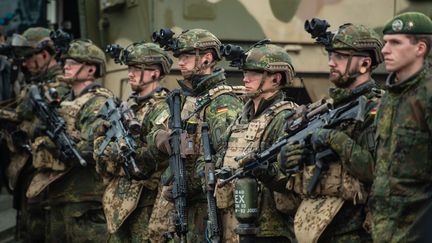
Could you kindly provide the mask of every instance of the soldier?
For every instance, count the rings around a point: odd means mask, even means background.
[[[246,53],[247,57],[241,67],[244,75],[243,79],[249,99],[241,113],[227,131],[227,142],[221,153],[221,160],[222,171],[229,171],[237,169],[240,164],[234,159],[239,156],[246,155],[253,151],[261,151],[269,147],[285,134],[284,126],[286,118],[295,113],[294,109],[297,105],[287,99],[282,89],[290,86],[295,74],[291,59],[284,49],[275,45],[264,43],[257,43]],[[239,226],[239,222],[247,221],[255,223],[259,231],[255,232],[257,238],[252,242],[290,242],[293,235],[292,229],[281,213],[277,211],[272,191],[260,184],[252,183],[251,188],[244,191],[254,190],[259,192],[259,196],[254,198],[245,194],[244,198],[256,200],[261,202],[258,207],[258,213],[254,219],[237,218],[238,212],[234,212],[234,199],[239,195],[234,195],[234,187],[243,186],[251,181],[239,177],[236,182],[231,182],[223,187],[216,190],[217,205],[222,216],[223,242],[239,242],[239,234],[241,239],[246,234],[250,234],[250,228],[246,229]],[[254,175],[262,180],[266,179],[255,171]],[[244,202],[244,205],[238,206],[241,208],[251,202]]]
[[[6,173],[8,180],[8,185],[14,192],[14,206],[21,215],[18,222],[18,232],[23,234],[22,237],[26,242],[43,242],[44,238],[43,231],[39,230],[44,228],[44,215],[41,204],[41,198],[34,198],[29,200],[25,197],[25,193],[34,174],[34,169],[29,161],[30,155],[28,141],[36,138],[34,133],[37,121],[29,100],[28,93],[29,85],[23,87],[20,94],[17,98],[17,105],[16,110],[18,121],[18,128],[9,139],[7,138],[9,150],[11,151],[11,162],[7,168]],[[28,28],[22,35],[15,35],[12,37],[11,44],[18,58],[23,58],[22,66],[24,71],[28,74],[26,82],[38,84],[41,89],[46,91],[50,88],[56,88],[60,98],[70,90],[65,84],[57,81],[56,77],[62,73],[61,67],[54,58],[55,50],[53,42],[49,37],[51,30],[40,27]]]
[[[377,116],[377,143],[375,175],[370,202],[370,207],[372,214],[372,237],[375,242],[430,242],[432,238],[430,230],[431,220],[432,193],[431,188],[432,142],[431,134],[432,130],[431,110],[432,100],[432,71],[426,57],[430,52],[432,44],[432,21],[426,15],[416,12],[407,12],[394,17],[384,27],[383,31],[385,44],[382,50],[387,71],[391,72],[386,81],[387,92],[382,99]]]
[[[158,190],[161,171],[155,171],[155,173],[140,166],[145,174],[152,174],[150,178],[135,178],[131,180],[127,179],[120,166],[124,159],[116,153],[116,147],[110,142],[102,157],[95,156],[98,172],[102,174],[109,182],[103,197],[103,205],[109,231],[111,235],[109,242],[147,242],[149,239],[146,232],[150,216]],[[166,52],[157,45],[152,43],[134,43],[123,51],[123,59],[128,68],[129,82],[133,92],[126,104],[132,109],[140,123],[141,129],[137,138],[138,149],[136,159],[138,166],[140,160],[153,161],[160,161],[161,158],[154,157],[145,150],[146,135],[152,130],[155,125],[166,125],[169,115],[169,111],[165,100],[168,90],[160,86],[160,82],[169,72],[173,62]],[[103,136],[95,140],[95,149],[98,150],[99,146],[106,137]]]
[[[105,55],[99,48],[90,41],[77,40],[70,43],[67,53],[61,56],[64,61],[64,76],[58,78],[71,85],[71,92],[60,104],[58,111],[60,115],[64,120],[66,132],[76,143],[76,149],[87,162],[87,166],[82,166],[73,158],[64,158],[54,143],[46,136],[38,137],[32,145],[33,157],[33,165],[38,171],[32,180],[26,195],[31,199],[39,195],[43,196],[46,213],[46,242],[101,242],[105,240],[106,234],[106,222],[104,218],[101,201],[104,186],[95,169],[95,163],[92,158],[93,150],[94,131],[103,121],[97,118],[97,114],[107,98],[112,97],[112,93],[108,90],[100,87],[95,81],[96,78],[103,77],[105,73]]]
[[[364,122],[343,122],[332,129],[322,128],[310,136],[310,142],[305,145],[301,143],[293,143],[282,148],[280,155],[280,167],[285,171],[299,165],[304,165],[303,170],[293,175],[288,182],[287,187],[300,195],[304,198],[299,207],[295,216],[294,227],[296,237],[299,242],[366,242],[371,241],[371,237],[363,227],[366,217],[366,209],[365,205],[372,179],[373,155],[375,145],[373,138],[375,130],[373,123],[375,115],[375,111],[380,93],[376,89],[376,85],[370,73],[384,60],[380,51],[382,44],[378,34],[362,25],[344,24],[338,30],[327,47],[330,71],[330,81],[337,86],[329,91],[335,108],[340,107],[362,96],[367,98],[366,110],[362,117]],[[326,161],[328,169],[322,172],[318,184],[311,193],[306,190],[316,169],[315,162],[309,157],[326,148],[330,148],[337,156]]]
[[[181,73],[184,79],[179,81],[182,94],[182,105],[181,116],[184,126],[184,135],[191,144],[191,150],[182,152],[187,172],[187,187],[188,227],[187,242],[203,242],[205,235],[205,219],[207,215],[207,207],[205,195],[202,190],[201,179],[203,168],[199,166],[203,160],[201,145],[201,127],[204,121],[209,124],[210,139],[214,152],[222,142],[221,135],[235,118],[242,106],[242,102],[235,94],[235,88],[225,85],[225,77],[223,69],[215,67],[221,56],[220,49],[221,43],[213,34],[206,30],[200,29],[193,29],[182,32],[175,40],[176,44],[173,52],[178,61]],[[158,197],[150,221],[149,229],[150,237],[155,240],[159,239],[164,230],[174,231],[172,218],[173,204],[171,189],[170,170],[163,174],[162,180],[165,186],[162,190],[162,196]],[[148,141],[150,150],[155,152],[159,151],[169,155],[171,148],[169,141],[170,133],[166,128],[162,127],[150,134]]]

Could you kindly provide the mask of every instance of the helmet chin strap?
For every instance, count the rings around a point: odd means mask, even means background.
[[[204,64],[202,64],[200,63],[202,58],[201,57],[199,54],[199,49],[195,49],[195,62],[194,67],[191,71],[185,72],[187,73],[183,75],[185,79],[187,79],[191,77],[193,75],[198,74],[202,71],[207,69],[208,68],[213,68],[216,64],[215,62]]]
[[[154,76],[152,76],[152,80],[147,82],[146,81],[145,83],[143,78],[145,69],[143,65],[141,68],[140,75],[140,79],[138,83],[140,87],[143,87],[147,85],[155,82],[160,80],[162,78],[157,78]]]
[[[264,72],[259,85],[257,91],[245,94],[250,98],[256,98],[262,94],[266,93],[270,93],[278,90],[282,87],[281,86],[275,87],[277,88],[272,88],[264,90],[262,88],[264,84],[264,83],[268,76],[268,72],[266,71]]]
[[[344,73],[339,79],[335,85],[340,87],[343,88],[347,87],[354,82],[357,77],[363,74],[357,71],[355,73],[351,73],[350,75],[349,71],[351,66],[353,54],[351,53],[348,58],[348,60]]]
[[[63,76],[61,76],[57,79],[60,79],[58,80],[64,82],[68,84],[72,84],[74,82],[81,82],[90,81],[94,81],[95,79],[94,77],[88,78],[84,78],[78,79],[77,77],[81,72],[83,69],[85,65],[86,64],[81,64],[80,68],[78,70],[74,75],[72,78],[67,78]]]

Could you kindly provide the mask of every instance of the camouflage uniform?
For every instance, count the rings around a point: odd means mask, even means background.
[[[227,132],[227,142],[221,156],[223,160],[218,162],[224,171],[233,171],[240,166],[234,157],[248,154],[253,151],[262,151],[269,147],[285,134],[284,125],[287,117],[293,115],[296,104],[287,100],[285,94],[279,88],[274,90],[275,94],[271,97],[267,99],[262,98],[256,111],[252,99],[247,102],[242,112],[235,121],[229,128]],[[264,186],[260,183],[257,189],[259,192],[258,196],[259,214],[255,219],[255,223],[259,230],[257,237],[254,241],[261,242],[290,242],[294,237],[292,226],[292,219],[288,220],[289,217],[278,211],[273,196],[273,190]],[[244,65],[240,68],[244,70],[264,71],[262,80],[258,89],[262,92],[261,88],[268,73],[280,72],[284,74],[286,82],[280,86],[288,87],[293,78],[294,74],[291,59],[284,49],[274,45],[268,44],[253,46],[250,51],[246,53],[247,57]],[[223,238],[222,242],[239,242],[239,236],[236,230],[242,220],[238,220],[234,208],[234,190],[235,184],[245,179],[239,178],[234,181],[221,188],[217,188],[215,193],[217,201],[217,205],[221,214],[222,224]],[[260,91],[252,96],[256,97],[260,95]]]
[[[208,123],[211,143],[215,151],[221,143],[221,135],[234,120],[237,114],[241,110],[242,102],[235,95],[237,88],[225,85],[224,69],[215,69],[212,74],[204,75],[193,73],[184,80],[179,81],[182,90],[182,106],[181,115],[185,130],[189,128],[187,139],[193,143],[193,151],[184,156],[185,166],[187,171],[188,199],[188,221],[189,231],[187,237],[188,242],[204,242],[207,212],[206,199],[202,189],[201,180],[203,161],[201,143],[201,129],[203,121]],[[181,34],[178,38],[178,49],[174,52],[175,56],[185,53],[195,53],[195,64],[200,59],[199,53],[204,50],[214,50],[216,61],[220,60],[220,41],[208,31],[199,29],[192,29]],[[150,237],[156,241],[161,239],[166,230],[173,232],[173,218],[166,215],[173,215],[174,204],[160,194],[156,201],[155,209],[150,221],[149,232]],[[148,136],[149,149],[155,154],[159,153],[156,137],[162,128],[156,130]],[[169,186],[172,182],[170,178],[171,172],[168,167],[162,179],[165,186]],[[164,187],[160,191],[171,191],[168,187]],[[186,82],[190,82],[193,86],[189,88]],[[209,65],[217,64],[214,62]]]
[[[60,103],[59,114],[64,120],[67,133],[77,142],[76,147],[78,151],[87,162],[87,166],[83,167],[75,160],[68,161],[60,160],[56,147],[48,137],[38,137],[32,145],[33,155],[33,166],[37,169],[37,173],[32,180],[26,194],[28,198],[43,197],[46,221],[45,233],[47,242],[102,242],[106,236],[106,224],[102,210],[101,199],[104,187],[101,179],[95,169],[95,164],[92,158],[94,131],[101,124],[102,120],[97,118],[97,114],[107,98],[112,97],[112,93],[96,84],[92,83],[86,87],[76,97],[72,92]],[[74,59],[76,62],[94,64],[97,68],[96,78],[105,75],[105,55],[100,49],[90,42],[77,40],[72,42],[67,53],[63,58]]]
[[[41,207],[41,198],[35,198],[27,201],[25,193],[35,172],[30,160],[30,153],[23,148],[28,139],[34,140],[36,135],[34,132],[39,121],[36,117],[32,109],[28,95],[28,89],[30,85],[26,85],[17,98],[17,104],[16,111],[19,121],[16,133],[7,135],[7,139],[10,151],[11,161],[6,171],[8,181],[8,185],[14,192],[14,204],[21,214],[18,225],[22,237],[25,241],[32,242],[36,241],[40,242],[44,241],[44,232],[39,229],[44,229],[44,213]],[[64,84],[57,81],[56,77],[62,73],[61,67],[57,64],[49,66],[50,62],[54,55],[54,47],[49,35],[51,31],[45,28],[38,27],[34,28],[30,28],[21,35],[13,35],[12,44],[15,49],[16,54],[24,58],[30,55],[35,55],[45,50],[50,54],[51,59],[43,66],[39,67],[38,74],[31,76],[27,82],[38,84],[40,88],[43,92],[47,92],[49,88],[56,88],[60,99],[69,92],[69,88]],[[21,41],[16,41],[17,37]]]
[[[144,162],[142,167],[139,160],[150,161],[158,161],[159,158],[149,153],[146,148],[146,135],[156,126],[165,126],[169,116],[169,111],[165,99],[169,91],[158,85],[152,92],[144,96],[140,96],[139,93],[133,93],[129,98],[126,105],[131,108],[141,125],[139,136],[135,138],[136,142],[140,146],[137,150],[136,162],[140,168],[147,174],[151,174],[150,178],[144,180],[140,180],[136,178],[130,180],[126,178],[124,172],[120,169],[118,159],[115,161],[111,160],[112,143],[107,147],[104,155],[100,157],[94,156],[97,162],[98,170],[109,182],[103,197],[103,203],[105,215],[107,219],[108,230],[111,234],[109,242],[147,242],[149,239],[147,235],[147,227],[156,197],[160,180],[161,171],[157,168],[146,168]],[[161,75],[159,79],[147,82],[159,82],[170,70],[172,62],[165,51],[155,44],[151,43],[136,43],[123,50],[128,53],[124,61],[126,65],[142,65],[143,69],[156,65],[160,67],[161,71]],[[98,149],[99,145],[106,138],[103,136],[95,139],[95,148]]]
[[[432,122],[431,118],[432,96],[432,69],[426,60],[423,67],[405,80],[397,80],[395,72],[390,74],[386,83],[387,92],[382,99],[377,116],[377,149],[375,175],[370,202],[370,206],[372,214],[372,235],[375,242],[428,242],[432,239],[430,234],[432,195],[431,185],[432,153]],[[393,34],[412,35],[427,35],[432,36],[432,21],[425,15],[413,12],[408,12],[395,17],[385,25],[383,32],[384,36]]]
[[[335,108],[345,105],[361,96],[365,96],[367,100],[366,109],[363,122],[351,122],[338,124],[336,128],[328,129],[322,129],[312,135],[311,141],[315,142],[314,146],[332,149],[339,156],[327,163],[329,167],[328,170],[323,171],[314,192],[310,196],[306,189],[315,169],[314,163],[303,158],[304,167],[302,172],[294,174],[288,182],[287,187],[299,194],[304,198],[299,207],[295,216],[294,225],[295,234],[299,242],[366,242],[371,241],[370,236],[363,227],[367,212],[365,205],[372,180],[372,175],[374,144],[373,139],[375,128],[373,124],[376,108],[381,92],[376,89],[375,83],[372,79],[357,86],[352,89],[344,88],[356,80],[357,74],[348,72],[352,57],[356,55],[368,55],[372,60],[371,69],[375,68],[383,60],[380,50],[382,46],[378,34],[361,25],[346,24],[341,26],[333,38],[331,46],[326,47],[329,52],[336,52],[340,50],[351,51],[348,56],[346,72],[336,82],[337,87],[330,90],[330,95]],[[295,145],[288,145],[281,150],[281,158],[295,154]]]

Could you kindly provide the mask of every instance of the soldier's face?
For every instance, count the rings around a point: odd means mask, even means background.
[[[192,71],[195,66],[195,55],[191,54],[182,54],[178,56],[178,62],[180,70],[183,76],[184,76]]]
[[[394,35],[384,35],[383,39],[385,43],[381,51],[383,53],[386,70],[390,72],[400,72],[406,70],[410,70],[416,62],[423,55],[418,55],[418,46],[420,42],[415,44],[411,43],[410,39],[406,35],[400,34],[396,34]]]
[[[244,78],[243,78],[245,89],[246,87],[246,92],[250,93],[254,93],[257,92],[261,82],[264,74],[263,73],[250,70],[245,70],[243,73]],[[261,88],[263,90],[268,90],[273,88],[273,84],[272,83],[273,78],[270,74],[270,76],[267,76]]]
[[[152,81],[156,76],[156,70],[154,69],[148,69],[146,68],[142,73],[142,69],[143,70],[141,66],[128,66],[128,73],[129,83],[133,91],[140,92],[143,88],[143,83],[147,83]],[[141,78],[141,72],[142,74],[142,81]]]
[[[337,86],[339,85],[345,72],[347,72],[350,74],[354,74],[358,72],[360,67],[360,61],[363,57],[356,56],[352,56],[351,58],[351,62],[349,63],[348,64],[350,55],[351,54],[347,51],[335,51],[333,52],[329,52],[328,54],[329,62],[328,60],[328,65],[330,68],[329,80]],[[347,65],[351,65],[348,67],[348,71],[347,69]]]
[[[41,71],[40,69],[44,66],[46,61],[43,55],[44,55],[42,52],[40,53],[29,56],[25,58],[22,64],[32,75],[36,75],[37,74]]]
[[[86,79],[93,77],[96,68],[92,65],[87,65],[76,61],[72,59],[67,59],[65,60],[64,69],[64,74],[65,78],[69,78]],[[83,66],[82,68],[80,67]]]

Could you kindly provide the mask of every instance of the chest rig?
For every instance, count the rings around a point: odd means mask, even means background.
[[[155,104],[160,102],[164,102],[166,97],[167,97],[167,93],[164,89],[160,92],[155,92],[152,97],[143,102],[136,102],[135,99],[128,100],[128,106],[131,107],[135,111],[135,115],[139,122],[142,123],[147,114]],[[133,107],[136,106],[136,108]]]
[[[107,98],[112,97],[112,93],[108,90],[104,88],[96,88],[94,91],[87,93],[71,101],[63,101],[60,105],[59,114],[64,118],[67,131],[72,138],[76,140],[80,140],[81,138],[80,132],[78,126],[78,118],[82,108],[89,100],[96,96],[102,96]]]
[[[245,155],[255,150],[259,149],[263,138],[263,134],[270,123],[276,115],[283,111],[295,109],[298,106],[294,103],[289,101],[282,101],[272,106],[263,114],[257,118],[248,123],[244,124],[240,124],[240,116],[231,127],[231,133],[230,138],[228,142],[227,149],[224,158],[224,166],[234,169],[238,168],[238,163],[234,158],[241,155]]]
[[[182,142],[182,157],[195,161],[201,153],[201,134],[202,124],[206,119],[205,115],[205,111],[211,101],[224,94],[234,94],[241,95],[245,93],[245,90],[243,86],[234,86],[222,85],[208,91],[206,95],[195,97],[191,96],[187,96],[184,103],[181,114],[181,117],[184,123],[184,131],[181,136]]]

